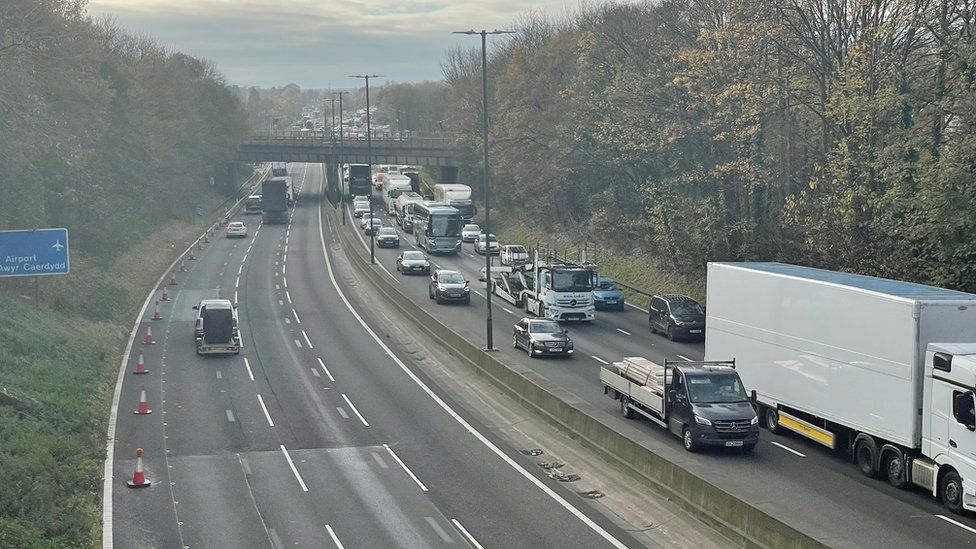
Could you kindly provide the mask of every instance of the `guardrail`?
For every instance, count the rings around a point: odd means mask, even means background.
[[[338,134],[327,134],[311,132],[259,132],[252,135],[244,144],[256,144],[279,145],[293,144],[299,146],[308,144],[337,146],[366,147],[368,142],[366,135],[352,134],[346,134],[340,142]],[[374,147],[391,147],[456,150],[456,138],[448,135],[440,136],[400,136],[384,133],[380,134],[374,133],[372,137],[372,143]]]

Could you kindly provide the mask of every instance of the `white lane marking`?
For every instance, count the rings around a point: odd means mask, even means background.
[[[217,380],[222,379],[222,375],[221,371],[217,370],[216,369],[215,373]]]
[[[484,295],[480,292],[478,290],[472,289],[473,292],[482,297],[484,297]]]
[[[286,274],[286,266],[284,263],[282,266],[282,273],[283,275]]]
[[[303,329],[301,332],[306,342],[309,349],[314,349],[313,345],[311,343],[307,334]]]
[[[465,252],[466,255],[473,259],[477,259],[475,255],[474,255],[469,252]]]
[[[337,407],[336,408],[339,413],[344,419],[348,419],[350,417],[343,407]]]
[[[800,457],[806,457],[806,455],[787,446],[779,443],[775,441],[769,441],[774,445],[794,454]]]
[[[286,245],[284,255],[282,259],[282,263],[285,263],[287,260],[287,255],[288,257],[287,251],[287,247]]]
[[[288,286],[287,279],[284,275],[283,277],[283,285],[286,289]]]
[[[238,274],[239,276],[242,272],[243,266],[243,263],[239,268]]]
[[[678,358],[684,359],[683,360],[691,362],[693,360],[682,355],[678,355],[677,354]]]
[[[344,549],[343,544],[339,540],[335,533],[330,525],[326,524],[325,527],[333,541],[339,549]]]
[[[972,528],[946,516],[939,514],[933,516],[935,516],[945,521],[955,525],[959,527],[969,531],[972,533],[976,533],[976,529]]]
[[[624,334],[625,335],[629,336],[633,335],[629,332],[619,328],[615,329],[619,332]]]
[[[242,263],[243,265],[244,261],[245,263],[248,256],[247,252],[243,257],[242,259]]]
[[[235,290],[234,297],[234,303],[236,304],[238,301],[238,292],[239,291]]]
[[[321,375],[317,369],[313,368],[310,369],[315,378],[316,377],[320,377]]]
[[[316,358],[320,365],[323,370],[332,382],[335,382],[335,379],[332,375],[329,370],[326,366],[321,358],[317,357]]]
[[[280,445],[280,448],[284,455],[294,475],[298,481],[304,493],[309,491],[304,481],[298,471],[292,460],[292,459],[284,445]]]
[[[252,246],[250,245],[249,245],[246,251],[246,254],[250,252]]]
[[[426,521],[444,542],[449,543],[454,543],[454,540],[450,536],[437,522],[434,518],[428,516],[424,517]]]
[[[513,311],[505,307],[502,307],[503,310],[508,313],[514,315]]]
[[[384,469],[388,469],[389,467],[379,454],[375,452],[371,452],[371,454],[374,459],[380,467]]]
[[[256,394],[264,414],[269,424],[269,426],[274,427],[274,424],[261,394]]]
[[[234,422],[236,421],[233,413],[232,410],[225,410],[226,415],[229,422]]]
[[[502,460],[596,533],[618,549],[627,549],[626,545],[620,541],[519,464],[489,440],[455,411],[401,361],[366,322],[351,304],[339,285],[332,267],[325,241],[322,220],[322,206],[318,213],[318,228],[320,244],[330,281],[346,307],[363,328],[408,377],[413,381],[437,404],[466,430]]]
[[[646,313],[650,312],[646,309],[636,306],[629,302],[625,302],[625,305]]]
[[[292,308],[292,312],[297,323],[301,325],[301,321],[297,314],[296,310]]]
[[[425,493],[428,489],[414,474],[388,445],[384,444],[383,446],[386,448],[388,452],[394,459],[415,482]]]
[[[292,304],[293,302],[289,291],[286,291],[286,297],[288,301],[289,304]]]
[[[597,356],[593,355],[591,355],[592,358],[597,361],[605,365],[607,365],[610,363]]]
[[[293,340],[298,348],[302,348],[302,346],[301,342],[297,339]]]
[[[250,381],[255,381],[249,362],[247,357],[244,357],[244,362]]]
[[[450,519],[454,525],[466,538],[476,549],[484,549],[482,545],[465,529],[457,519]]]
[[[347,403],[352,410],[365,426],[367,427],[371,426],[369,424],[362,415],[356,407],[347,396],[344,392],[341,396]]]

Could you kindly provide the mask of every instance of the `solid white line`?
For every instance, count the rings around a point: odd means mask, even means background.
[[[457,519],[451,519],[451,521],[454,525],[467,539],[476,549],[484,549],[482,545],[465,529]]]
[[[332,375],[329,370],[324,363],[321,358],[317,357],[316,358],[323,370],[332,382],[335,382],[335,378]]]
[[[286,297],[289,303],[290,304],[294,303],[293,302],[289,291],[286,291]]]
[[[301,332],[307,344],[309,349],[314,349],[313,345],[311,343],[307,334],[304,329]]]
[[[263,399],[261,394],[257,394],[258,399],[261,407],[268,422],[271,427],[274,427],[274,424]]]
[[[306,485],[293,462],[292,459],[284,445],[280,445],[280,448],[284,455],[294,475],[298,481],[304,493],[309,491]]]
[[[370,426],[369,424],[351,401],[343,392],[342,397],[357,416],[366,427]]]
[[[503,310],[508,313],[514,315],[513,311],[512,311],[505,307],[502,307]]]
[[[976,533],[976,529],[968,526],[948,517],[940,514],[936,514],[935,516],[945,521],[955,525],[959,527],[969,531],[972,533]]]
[[[607,365],[610,363],[594,355],[591,355],[592,358],[597,361],[605,365]]]
[[[249,378],[251,381],[255,381],[252,371],[250,367],[249,362],[247,357],[244,357],[244,362]]]
[[[484,297],[484,295],[480,292],[478,290],[472,289],[473,292],[482,297]]]
[[[691,361],[693,360],[682,355],[677,355],[678,357],[686,361]]]
[[[297,323],[301,325],[301,321],[297,314],[296,310],[292,308],[292,312]]]
[[[425,493],[428,489],[413,473],[397,455],[387,444],[383,445],[394,459],[415,482]]]
[[[616,329],[616,330],[628,336],[629,336],[633,335],[629,332],[619,328]]]
[[[800,457],[806,457],[804,454],[789,447],[785,445],[779,443],[775,441],[769,441],[774,445],[794,454]]]
[[[636,306],[629,302],[625,302],[625,305],[646,313],[650,312],[646,309]]]
[[[344,549],[343,544],[339,540],[330,525],[326,524],[325,527],[333,541],[339,549]]]
[[[466,430],[501,459],[579,520],[618,549],[627,549],[626,545],[620,541],[520,465],[489,440],[455,411],[401,361],[366,322],[350,303],[337,280],[329,259],[322,222],[323,206],[320,206],[318,214],[318,228],[320,244],[330,281],[346,307],[363,328],[409,378],[413,381],[437,404]]]

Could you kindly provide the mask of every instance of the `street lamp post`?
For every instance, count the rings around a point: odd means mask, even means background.
[[[350,92],[340,91],[333,94],[338,95],[339,109],[339,143],[340,151],[343,151],[343,117],[342,96]],[[346,223],[346,215],[344,203],[347,190],[344,176],[344,172],[340,177],[343,188],[342,196],[340,201],[342,209],[342,222],[344,226]]]
[[[488,102],[488,86],[486,44],[487,35],[514,34],[514,31],[495,30],[491,31],[483,30],[479,31],[470,30],[466,31],[456,31],[451,34],[479,35],[481,40],[483,104],[482,128],[483,146],[483,179],[485,216],[483,230],[486,245],[485,266],[487,284],[486,293],[486,351],[495,350],[493,343],[491,292],[492,277],[491,272],[490,236],[490,206],[489,202],[490,194],[489,182],[490,178],[489,174],[488,129],[489,125]]]
[[[370,219],[369,223],[370,231],[370,250],[371,264],[375,264],[375,236],[373,212],[372,171],[371,128],[370,98],[369,91],[369,80],[372,78],[378,78],[383,76],[379,75],[361,74],[363,75],[350,75],[350,77],[364,79],[365,83],[366,109],[367,135],[367,165],[369,166],[370,180],[370,198],[369,202],[370,210]]]

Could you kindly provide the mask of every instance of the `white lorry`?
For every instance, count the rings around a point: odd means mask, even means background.
[[[387,206],[387,213],[391,215],[395,215],[395,200],[403,192],[411,191],[412,187],[411,180],[407,176],[392,174],[386,174],[382,176],[382,190],[384,199]]]
[[[600,367],[600,378],[605,394],[619,401],[621,413],[625,418],[632,418],[639,414],[662,426],[681,438],[685,449],[692,453],[703,447],[718,447],[739,448],[751,452],[759,441],[758,418],[737,374],[734,360],[701,362],[667,361],[661,365],[642,357],[624,357],[621,361]]]
[[[472,190],[469,186],[461,184],[436,184],[434,187],[434,201],[447,203],[458,210],[464,223],[469,223],[477,213],[477,209],[474,205],[472,198]]]
[[[755,393],[763,424],[773,432],[789,429],[828,447],[847,451],[864,475],[886,478],[895,487],[920,486],[939,499],[952,511],[976,510],[976,415],[973,396],[976,391],[976,295],[910,283],[775,263],[710,263],[707,269],[706,358],[734,356],[745,387]]]
[[[592,292],[597,274],[592,265],[558,261],[540,261],[536,250],[533,263],[520,266],[518,270],[526,311],[534,315],[560,321],[592,321],[595,317],[595,308]]]

